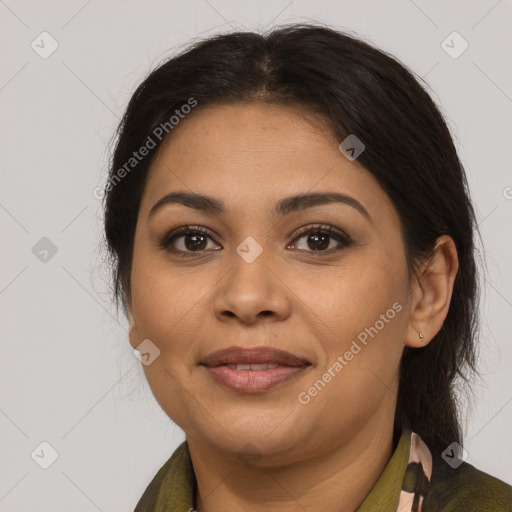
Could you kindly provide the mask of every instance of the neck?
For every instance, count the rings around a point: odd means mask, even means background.
[[[289,511],[317,510],[343,512],[352,512],[360,506],[382,473],[393,452],[393,421],[387,421],[385,429],[383,422],[371,421],[347,441],[340,440],[338,445],[329,447],[325,452],[290,463],[263,467],[263,459],[255,460],[253,465],[246,463],[192,440],[188,442],[197,482],[196,503],[197,512],[214,512],[228,510],[244,510],[256,512],[272,510]]]

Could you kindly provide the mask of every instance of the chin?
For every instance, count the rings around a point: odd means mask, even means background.
[[[200,442],[206,442],[212,449],[238,455],[246,452],[248,456],[252,455],[264,455],[277,454],[297,446],[300,442],[301,433],[296,427],[297,421],[293,419],[293,414],[276,415],[274,411],[262,412],[255,414],[244,413],[240,412],[237,418],[229,414],[204,423],[205,417],[202,417],[201,424],[189,429],[185,426],[184,431],[194,432],[193,437],[200,438]]]

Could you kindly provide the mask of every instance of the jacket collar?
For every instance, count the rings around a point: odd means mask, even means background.
[[[374,486],[356,512],[409,512],[413,511],[421,512],[421,507],[432,475],[432,457],[430,451],[418,435],[408,429],[404,429],[394,452]],[[149,484],[133,512],[190,512],[194,510],[195,503],[196,481],[187,442],[183,441]]]

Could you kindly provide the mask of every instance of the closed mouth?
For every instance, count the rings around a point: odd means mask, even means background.
[[[309,362],[302,358],[283,350],[270,347],[261,346],[252,348],[246,348],[235,346],[213,352],[202,359],[200,364],[211,367],[224,366],[230,369],[237,370],[248,370],[259,371],[277,368],[278,366],[301,367],[310,366]]]

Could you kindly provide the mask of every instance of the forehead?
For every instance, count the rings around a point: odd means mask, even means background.
[[[247,157],[257,158],[258,162],[282,159],[293,159],[293,154],[313,158],[315,153],[337,144],[323,117],[297,106],[292,107],[266,103],[247,103],[238,102],[230,104],[222,104],[202,108],[198,107],[171,132],[160,148],[159,155],[169,158],[186,157],[188,161],[209,160],[213,157],[224,162],[224,167],[230,167],[229,162],[233,161],[247,168],[253,163]]]
[[[322,116],[300,107],[292,107],[263,103],[233,103],[198,109],[179,123],[164,141],[151,165],[141,208],[147,212],[161,196],[173,190],[185,190],[217,196],[238,211],[246,210],[252,203],[275,202],[284,196],[319,190],[330,190],[352,195],[370,208],[392,209],[389,199],[373,176],[356,161],[349,161],[338,149],[339,143]]]

